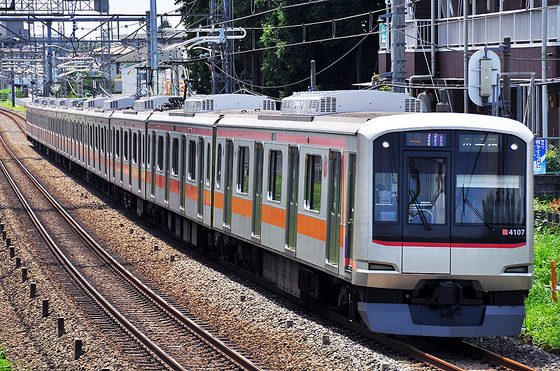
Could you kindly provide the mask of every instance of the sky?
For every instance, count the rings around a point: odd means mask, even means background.
[[[109,10],[110,14],[143,14],[150,9],[150,0],[109,0]],[[178,8],[178,5],[174,5],[174,0],[156,0],[157,14],[162,14],[173,10]]]
[[[146,11],[150,11],[150,0],[109,0],[109,14],[114,15],[132,15],[136,16],[145,15]],[[157,0],[156,9],[158,14],[162,14],[171,12],[179,7],[173,3],[176,0]],[[140,28],[139,22],[129,23],[121,22],[119,33],[121,37],[134,32]],[[78,28],[76,34],[79,38],[85,35],[91,30],[97,27],[99,23],[82,22],[77,24]],[[70,36],[72,29],[72,24],[69,22],[65,22],[65,35]],[[37,22],[36,25],[36,32],[39,36],[45,31],[44,26]],[[174,28],[179,21],[179,17],[170,17],[167,18]],[[89,39],[95,39],[99,37],[99,31],[95,31],[86,37]],[[114,27],[113,32],[115,38],[117,35],[116,28],[116,21],[113,24]],[[158,18],[158,26],[160,21]]]

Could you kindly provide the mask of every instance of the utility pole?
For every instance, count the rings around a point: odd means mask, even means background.
[[[541,94],[542,116],[543,129],[542,136],[544,137],[548,137],[548,104],[547,81],[547,38],[548,34],[547,15],[547,0],[542,0],[542,51],[541,49],[542,57],[541,56],[542,63],[541,67],[542,69],[542,89]]]
[[[504,117],[511,117],[511,80],[510,76],[511,68],[511,39],[509,36],[505,36],[503,42],[503,48],[504,64],[503,68],[504,72],[503,101]]]
[[[209,43],[210,53],[210,62],[212,78],[212,94],[227,94],[233,92],[233,83],[232,79],[233,69],[233,59],[231,55],[233,48],[233,41],[228,39],[225,34],[220,36],[221,43]],[[230,21],[233,16],[233,1],[210,0],[210,25],[213,29],[216,26],[226,32],[228,28],[234,27]]]
[[[468,53],[468,2],[465,0],[463,0],[463,12],[464,46],[464,113],[468,113],[469,98],[468,95],[468,62],[469,58]]]
[[[47,57],[45,62],[46,64],[45,73],[46,71],[46,83],[44,87],[44,96],[49,97],[51,92],[51,90],[53,83],[53,71],[54,67],[53,62],[52,34],[52,20],[46,20],[47,32]]]
[[[150,0],[150,4],[149,33],[149,43],[151,52],[150,55],[150,68],[152,77],[151,81],[153,85],[155,78],[155,89],[152,85],[152,92],[156,92],[158,83],[159,82],[157,78],[158,76],[157,72],[158,68],[158,54],[157,31],[157,9],[156,0]]]
[[[405,65],[405,7],[404,0],[392,0],[392,54],[392,72],[393,92],[404,93],[405,74],[406,76]]]

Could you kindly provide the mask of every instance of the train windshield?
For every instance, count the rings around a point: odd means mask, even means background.
[[[477,131],[420,131],[388,134],[376,139],[373,144],[374,196],[373,221],[374,227],[374,239],[396,241],[423,236],[426,240],[443,242],[458,239],[464,240],[469,228],[483,228],[476,232],[479,237],[491,232],[493,236],[508,228],[520,228],[526,223],[526,195],[527,147],[524,141],[511,135]]]
[[[512,136],[477,132],[459,132],[456,153],[455,202],[455,223],[460,224],[483,224],[491,228],[495,225],[505,225],[517,226],[525,224],[525,194],[526,148],[524,142]]]

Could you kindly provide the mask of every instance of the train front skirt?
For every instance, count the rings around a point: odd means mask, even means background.
[[[446,337],[478,337],[519,335],[525,316],[525,306],[462,306],[459,311],[450,311],[439,308],[429,308],[424,305],[402,304],[372,303],[358,302],[358,310],[363,320],[371,331],[381,333],[404,335]]]

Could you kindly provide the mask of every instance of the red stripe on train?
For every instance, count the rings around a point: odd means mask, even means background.
[[[499,244],[481,243],[450,243],[452,244],[444,243],[430,243],[410,242],[388,241],[372,240],[372,242],[378,244],[386,246],[400,247],[404,246],[417,247],[440,247],[463,248],[493,248],[502,249],[506,248],[509,249],[514,248],[518,248],[527,245],[526,243]]]

